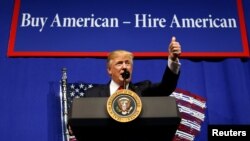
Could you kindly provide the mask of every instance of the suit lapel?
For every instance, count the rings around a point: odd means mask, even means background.
[[[141,90],[138,88],[139,87],[131,83],[129,85],[129,89],[133,91],[138,95],[141,96]]]

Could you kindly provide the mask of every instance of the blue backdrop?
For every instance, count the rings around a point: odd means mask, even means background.
[[[13,1],[0,0],[0,94],[0,141],[18,141],[61,141],[59,98],[58,100],[59,86],[59,82],[61,78],[61,68],[66,67],[68,71],[68,81],[74,82],[77,81],[83,81],[97,83],[105,83],[109,80],[105,67],[105,59],[103,58],[16,58],[8,58],[7,53],[8,43],[13,5]],[[177,87],[183,89],[204,97],[207,99],[207,111],[205,121],[202,127],[201,132],[196,138],[196,140],[207,141],[207,124],[250,124],[250,58],[219,58],[209,59],[197,58],[193,59],[181,58],[182,67],[180,79]],[[166,65],[167,59],[136,59],[133,77],[134,82],[145,79],[149,79],[155,82],[159,81]],[[250,14],[250,1],[243,0],[247,28],[249,34]]]

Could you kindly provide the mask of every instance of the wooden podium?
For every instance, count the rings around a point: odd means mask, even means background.
[[[69,123],[78,141],[93,141],[97,140],[118,141],[171,141],[174,136],[178,126],[181,120],[175,98],[171,97],[141,97],[142,105],[142,110],[139,116],[133,121],[124,123],[116,121],[109,116],[106,108],[106,104],[108,99],[107,97],[96,97],[92,98],[79,98],[73,100],[71,112],[69,118]]]

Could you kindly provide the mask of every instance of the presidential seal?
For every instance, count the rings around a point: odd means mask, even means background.
[[[107,103],[107,110],[109,115],[115,120],[119,122],[129,122],[137,118],[139,115],[141,111],[142,107],[142,103],[140,97],[134,92],[130,90],[124,89],[116,91],[116,92],[112,95],[108,98]]]

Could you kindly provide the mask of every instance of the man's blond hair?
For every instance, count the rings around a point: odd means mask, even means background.
[[[107,67],[109,67],[112,62],[112,60],[116,58],[121,55],[126,56],[130,59],[132,64],[133,64],[133,60],[134,56],[133,53],[125,50],[117,50],[113,51],[108,54],[107,61]]]

